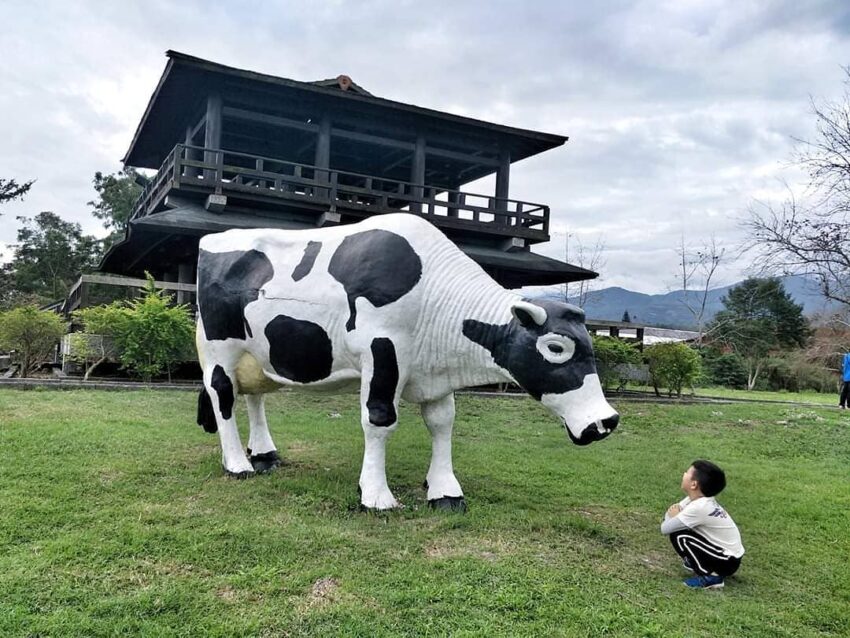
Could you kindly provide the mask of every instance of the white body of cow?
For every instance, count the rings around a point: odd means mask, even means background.
[[[616,426],[617,416],[602,395],[580,309],[564,304],[533,304],[502,288],[434,226],[415,215],[393,214],[372,217],[358,224],[311,230],[234,230],[204,237],[200,244],[198,284],[199,317],[197,343],[205,384],[198,421],[219,431],[225,471],[242,477],[280,462],[266,422],[261,395],[286,385],[317,391],[338,391],[358,386],[361,397],[361,420],[366,442],[360,482],[363,507],[384,510],[398,505],[386,482],[384,449],[387,437],[396,427],[399,398],[419,404],[433,440],[432,461],[426,478],[430,503],[442,507],[463,507],[463,493],[452,469],[451,434],[454,418],[454,391],[464,387],[515,380],[562,418],[573,441],[582,444],[605,437]],[[236,394],[247,395],[250,425],[249,458],[241,446],[232,406]]]

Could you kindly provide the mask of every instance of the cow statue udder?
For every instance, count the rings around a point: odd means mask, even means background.
[[[429,504],[438,508],[464,509],[463,492],[452,470],[451,437],[455,413],[454,391],[461,388],[507,381],[515,382],[561,418],[571,440],[580,446],[608,437],[620,418],[603,396],[582,311],[573,305],[550,301],[530,302],[501,287],[432,224],[412,214],[378,215],[356,224],[311,230],[232,230],[204,237],[200,243],[197,287],[199,314],[196,339],[204,386],[199,398],[198,421],[207,431],[219,433],[225,472],[243,478],[275,467],[281,460],[267,428],[263,395],[284,386],[330,392],[359,387],[365,450],[359,482],[363,507],[382,510],[400,506],[386,483],[384,444],[397,425],[399,399],[417,403],[432,437],[432,458],[426,478]],[[234,406],[237,393],[246,395],[250,429],[247,456],[236,426]]]

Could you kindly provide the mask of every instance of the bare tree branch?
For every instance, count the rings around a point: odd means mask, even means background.
[[[807,171],[809,182],[805,199],[799,202],[790,191],[787,199],[781,203],[757,202],[750,206],[749,217],[745,224],[750,237],[750,247],[756,255],[756,264],[769,272],[807,276],[817,281],[824,297],[850,307],[850,194],[850,69],[846,68],[845,91],[840,101],[819,104],[812,99],[812,110],[816,123],[816,134],[813,140],[799,140],[792,160]]]

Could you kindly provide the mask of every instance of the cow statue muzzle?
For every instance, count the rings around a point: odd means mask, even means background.
[[[540,401],[561,419],[570,438],[577,445],[586,445],[605,438],[616,428],[619,422],[619,415],[605,399],[598,375],[594,373],[585,376],[583,384],[577,389],[559,394],[543,394]]]

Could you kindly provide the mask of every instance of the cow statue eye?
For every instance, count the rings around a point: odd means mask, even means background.
[[[553,364],[562,364],[569,360],[573,355],[575,351],[575,342],[566,336],[553,333],[549,333],[538,338],[537,343],[537,349],[545,360]]]

